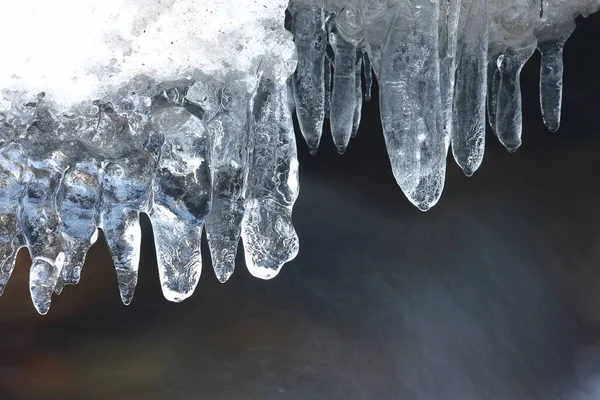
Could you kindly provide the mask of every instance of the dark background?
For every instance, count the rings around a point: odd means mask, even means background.
[[[236,274],[223,286],[216,281],[204,248],[204,273],[196,293],[182,304],[168,303],[161,295],[149,222],[144,216],[145,235],[138,290],[130,307],[121,305],[111,261],[103,243],[92,247],[79,286],[66,288],[45,317],[37,315],[28,296],[28,257],[24,251],[0,304],[0,399],[126,399],[130,400],[187,399],[301,399],[504,400],[539,399],[600,400],[600,183],[597,178],[600,165],[600,57],[600,14],[583,20],[566,46],[563,121],[559,133],[548,133],[544,127],[538,105],[539,57],[535,56],[523,69],[524,143],[517,153],[509,155],[489,133],[485,159],[479,171],[468,179],[450,158],[445,191],[439,204],[425,214],[410,205],[394,181],[384,147],[376,99],[365,106],[362,127],[344,156],[338,156],[327,132],[318,155],[311,157],[300,139],[301,193],[293,213],[301,244],[300,254],[272,282],[251,278],[239,256]]]

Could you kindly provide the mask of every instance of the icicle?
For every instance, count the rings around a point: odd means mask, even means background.
[[[457,68],[453,109],[452,149],[454,158],[467,176],[471,176],[479,167],[483,159],[485,146],[485,123],[488,63],[488,0],[471,0],[462,10],[460,17],[457,56]]]
[[[294,133],[291,118],[285,106],[286,87],[282,82],[263,76],[260,80],[253,101],[253,122],[250,133],[248,178],[245,195],[245,212],[242,224],[242,236],[244,245],[246,266],[253,276],[264,279],[270,279],[277,275],[283,264],[295,258],[298,251],[298,238],[293,226],[291,215],[293,206],[298,194],[298,163]]]
[[[330,117],[333,140],[340,155],[345,152],[352,133],[353,123],[353,117],[355,113],[356,106],[355,85],[356,46],[341,35],[335,23],[329,35],[331,45],[335,54],[333,74],[333,83],[331,99],[331,108]]]
[[[363,63],[363,69],[365,82],[365,86],[364,101],[369,102],[371,101],[372,83],[373,83],[372,72],[372,68],[368,52],[364,50],[362,55]]]
[[[316,4],[307,5],[301,4],[290,8],[292,15],[292,30],[294,34],[298,57],[298,62],[293,81],[296,104],[296,113],[301,131],[312,155],[317,152],[322,132],[325,115],[325,61],[326,39],[324,12],[321,0],[321,5],[317,0]]]
[[[353,118],[352,134],[351,135],[352,138],[356,137],[360,124],[361,118],[363,98],[362,91],[362,73],[363,59],[362,61],[363,51],[359,49],[356,54],[355,77],[355,93],[356,97],[355,110]]]
[[[139,222],[139,211],[148,203],[152,160],[145,151],[135,151],[120,160],[105,162],[102,167],[103,171],[101,183],[102,190],[101,219],[101,226],[105,234],[107,244],[114,263],[121,299],[125,305],[130,304],[134,294],[137,280],[140,256],[141,236],[141,230]]]
[[[540,101],[543,119],[545,124],[549,130],[553,132],[557,131],[560,125],[562,102],[563,72],[563,51],[565,43],[576,27],[572,20],[557,27],[550,28],[552,31],[545,34],[543,39],[539,39],[538,44],[538,49],[541,54],[540,83]]]
[[[65,285],[74,285],[78,283],[88,249],[96,240],[98,235],[96,227],[98,223],[99,214],[98,206],[100,202],[100,174],[97,162],[79,162],[67,171],[61,185],[57,199],[57,207],[60,217],[62,235],[65,243],[66,257],[64,266],[54,291],[59,295]]]
[[[446,152],[444,134],[441,122],[442,115],[440,89],[440,78],[438,29],[439,5],[437,1],[421,0],[413,3],[400,3],[395,13],[382,50],[380,78],[380,103],[383,128],[388,152],[396,180],[410,201],[422,210],[427,210],[439,200],[444,185]]]
[[[23,177],[26,167],[26,158],[22,146],[15,143],[10,143],[0,149],[0,262],[0,294],[2,294],[12,273],[18,251],[25,244],[21,231],[19,212],[21,199],[24,193]]]
[[[219,281],[225,283],[234,271],[236,254],[241,232],[241,225],[243,214],[243,190],[247,173],[247,155],[249,99],[244,90],[240,88],[226,95],[226,100],[222,102],[224,110],[215,116],[208,124],[208,128],[212,142],[211,165],[213,192],[213,201],[211,211],[206,220],[206,230],[214,271]]]
[[[538,45],[541,54],[540,83],[540,101],[543,120],[546,126],[551,132],[555,132],[559,129],[560,123],[562,101],[563,69],[563,62],[562,58],[564,43],[562,40],[548,40]]]
[[[59,152],[55,152],[38,157],[42,159],[40,161],[29,157],[27,173],[27,188],[21,203],[22,207],[20,216],[22,230],[31,255],[32,263],[30,271],[30,292],[36,310],[43,315],[47,313],[50,307],[51,297],[64,264],[65,256],[65,244],[60,232],[60,218],[56,211],[55,197],[63,174],[67,167],[65,154]]]
[[[201,120],[181,107],[167,107],[156,114],[153,118],[153,125],[164,137],[156,174],[153,184],[153,202],[149,213],[153,228],[159,274],[163,295],[170,301],[179,302],[191,296],[200,278],[202,265],[201,254],[201,238],[204,220],[210,210],[211,194],[211,177],[207,161],[210,150],[210,142]],[[287,97],[284,104],[287,110]]]
[[[513,152],[521,145],[522,123],[522,104],[520,84],[520,72],[525,63],[531,56],[535,50],[536,45],[535,41],[521,48],[516,48],[508,47],[505,52],[499,59],[500,80],[497,104],[496,129],[496,133],[501,143],[506,147],[508,151]]]

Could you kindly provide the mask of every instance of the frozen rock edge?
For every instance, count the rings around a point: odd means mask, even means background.
[[[141,244],[140,212],[151,218],[163,295],[176,303],[192,295],[202,271],[201,236],[205,230],[217,280],[225,283],[233,272],[239,239],[243,240],[246,266],[253,276],[270,280],[298,253],[298,238],[292,224],[292,209],[298,194],[298,164],[292,120],[294,112],[311,153],[317,152],[325,120],[331,124],[333,142],[342,154],[358,131],[363,100],[370,100],[373,73],[379,81],[381,112],[384,135],[395,178],[408,199],[424,212],[437,203],[443,190],[448,150],[469,177],[479,168],[484,155],[486,117],[496,135],[510,152],[521,145],[522,121],[519,75],[522,67],[536,49],[542,54],[540,100],[544,121],[551,132],[559,128],[562,93],[562,51],[578,17],[600,9],[600,0],[561,1],[557,0],[341,0],[335,1],[291,0],[288,9],[290,35],[284,29],[285,2],[273,0],[249,1],[245,13],[234,0],[213,0],[200,5],[188,0],[148,1],[109,0],[132,14],[119,17],[109,41],[103,31],[96,49],[111,60],[100,68],[88,51],[81,54],[89,60],[78,64],[66,48],[64,68],[55,63],[47,66],[37,52],[40,40],[13,44],[17,56],[0,66],[0,221],[0,292],[7,286],[18,250],[26,246],[31,254],[30,289],[34,305],[42,315],[48,312],[53,293],[60,293],[66,285],[78,284],[87,251],[103,230],[114,264],[122,301],[129,305],[135,292]],[[234,9],[246,23],[238,32],[226,18],[205,24],[201,22]],[[155,33],[177,34],[181,44],[172,48]],[[38,12],[27,5],[16,9],[22,16]],[[76,3],[83,11],[96,8],[86,0]],[[116,17],[107,11],[98,18],[104,23]],[[59,9],[75,4],[68,0],[55,4]],[[147,19],[161,10],[164,18]],[[155,6],[150,13],[142,4]]]

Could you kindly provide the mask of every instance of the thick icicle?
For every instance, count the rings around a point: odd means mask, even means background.
[[[501,143],[511,152],[516,151],[521,144],[522,126],[522,103],[520,83],[520,76],[521,70],[525,63],[531,56],[535,50],[536,46],[535,40],[524,47],[519,48],[507,47],[504,53],[500,56],[499,61],[500,80],[497,103],[496,127],[495,131]]]
[[[548,40],[538,45],[541,54],[540,83],[540,101],[543,120],[546,126],[550,131],[554,132],[558,130],[560,125],[561,109],[562,103],[563,67],[562,52],[563,54],[564,41],[560,40]]]
[[[25,187],[22,182],[26,166],[26,158],[21,145],[14,143],[10,143],[0,149],[0,294],[2,294],[11,275],[13,270],[17,254],[19,249],[24,246],[24,239],[21,232],[20,219],[20,203],[24,193]]]
[[[64,285],[73,285],[78,283],[88,249],[97,240],[97,229],[99,214],[98,206],[100,202],[100,175],[98,163],[94,161],[77,163],[67,171],[63,179],[57,199],[57,206],[61,221],[61,231],[65,243],[66,259],[63,269],[55,289],[56,293],[60,294]]]
[[[439,5],[437,1],[421,0],[414,3],[400,3],[393,17],[390,28],[382,49],[380,79],[380,102],[382,122],[387,148],[395,178],[410,201],[423,211],[429,209],[439,200],[444,186],[446,149],[442,122],[442,105],[440,93],[440,78],[438,29]]]
[[[485,123],[488,63],[488,0],[470,0],[464,4],[460,16],[457,55],[457,67],[453,111],[452,150],[454,158],[467,176],[471,176],[480,166],[484,155],[485,143]]]
[[[298,55],[298,63],[293,79],[294,94],[296,102],[296,113],[301,131],[312,154],[316,154],[320,142],[325,115],[325,61],[326,41],[325,18],[323,7],[323,1],[316,1],[305,0],[298,2],[294,2],[290,9],[292,16],[292,29]]]
[[[102,200],[100,213],[101,223],[116,272],[121,299],[125,305],[130,304],[134,294],[137,281],[140,256],[141,236],[141,230],[139,220],[139,211],[148,203],[152,160],[145,151],[137,150],[120,159],[104,163],[101,185],[102,189]]]
[[[363,54],[362,50],[358,50],[356,55],[355,74],[355,94],[356,98],[355,109],[353,117],[353,122],[351,138],[356,137],[360,124],[361,119],[363,98],[362,87],[362,76],[363,58]]]
[[[192,115],[183,107],[171,106],[157,113],[153,118],[154,128],[164,136],[164,141],[161,147],[159,161],[155,179],[153,183],[153,202],[150,212],[156,250],[160,281],[164,297],[170,301],[179,302],[191,296],[200,278],[202,266],[201,253],[201,239],[204,220],[210,210],[211,188],[211,178],[207,159],[210,149],[209,139],[201,120],[196,115]],[[287,97],[284,102],[287,108]]]
[[[333,19],[329,35],[329,41],[333,49],[334,55],[333,83],[331,99],[331,108],[330,117],[332,137],[337,149],[341,155],[345,152],[353,131],[353,125],[356,106],[356,75],[355,71],[356,67],[357,44],[360,39],[356,38],[355,31],[356,17],[355,12],[349,9],[344,9]]]
[[[249,164],[245,198],[245,212],[242,224],[242,236],[244,245],[246,266],[253,276],[264,279],[269,279],[276,276],[284,264],[296,257],[299,247],[298,238],[292,223],[292,209],[299,191],[298,174],[298,162],[296,154],[296,147],[292,121],[285,105],[286,87],[282,82],[263,76],[260,80],[253,101],[253,122],[251,127],[249,145]]]
[[[49,309],[52,295],[65,261],[65,244],[60,231],[60,218],[56,210],[55,200],[60,181],[67,166],[65,154],[59,152],[55,152],[47,157],[42,157],[40,161],[29,157],[26,181],[27,185],[25,195],[22,200],[21,219],[21,227],[31,255],[32,263],[30,271],[30,292],[35,307],[39,313],[43,315],[47,313]]]
[[[213,119],[209,121],[207,127],[212,141],[211,166],[213,194],[211,211],[206,220],[206,230],[214,271],[219,281],[225,283],[234,271],[236,254],[241,233],[241,226],[244,204],[243,191],[247,169],[247,155],[249,100],[244,87],[236,88],[232,86],[224,91],[224,96],[221,101],[222,109]]]

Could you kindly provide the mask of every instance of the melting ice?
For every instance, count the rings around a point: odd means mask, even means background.
[[[379,81],[383,131],[395,178],[409,200],[423,211],[436,204],[443,190],[448,150],[467,175],[472,175],[481,164],[484,152],[486,119],[509,152],[521,145],[522,122],[519,74],[523,66],[536,49],[542,54],[540,99],[544,121],[552,131],[559,129],[562,91],[562,51],[578,17],[600,9],[600,0],[292,0],[107,0],[7,1],[0,20],[0,51],[8,56],[0,65],[0,291],[8,283],[19,248],[28,247],[32,260],[29,286],[36,310],[46,314],[53,294],[78,281],[87,251],[102,228],[112,257],[123,303],[131,302],[136,287],[141,241],[139,214],[146,213],[152,222],[162,290],[167,299],[178,302],[192,295],[202,273],[201,236],[205,230],[215,273],[221,283],[232,275],[239,239],[244,243],[246,267],[256,278],[271,279],[298,251],[298,239],[292,223],[292,209],[298,194],[298,165],[292,121],[294,112],[311,153],[317,152],[324,123],[328,121],[337,150],[342,154],[358,131],[363,100],[370,100],[373,73]],[[289,14],[289,32],[283,27],[286,8]]]

